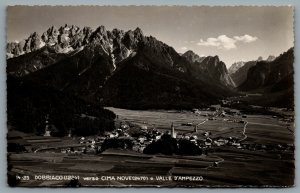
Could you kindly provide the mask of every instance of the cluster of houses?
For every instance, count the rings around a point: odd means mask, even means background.
[[[293,145],[287,145],[286,147],[280,144],[276,145],[268,145],[248,143],[244,142],[240,143],[238,138],[234,137],[227,137],[225,138],[221,137],[217,137],[213,138],[211,132],[207,131],[202,132],[201,135],[194,133],[196,132],[184,133],[176,133],[173,123],[169,131],[161,132],[155,129],[143,129],[143,132],[137,137],[131,137],[127,132],[130,126],[122,125],[116,130],[112,132],[107,132],[105,136],[91,137],[80,137],[78,141],[79,145],[75,147],[63,149],[61,151],[62,153],[75,154],[79,154],[83,153],[90,154],[95,154],[101,150],[101,146],[105,139],[109,139],[113,138],[120,139],[124,139],[124,138],[132,140],[133,143],[132,150],[138,152],[142,153],[146,146],[150,144],[154,141],[158,140],[165,134],[170,135],[174,138],[179,139],[184,139],[188,140],[198,146],[202,149],[209,149],[214,147],[229,146],[234,147],[240,149],[273,151],[274,150],[283,150],[293,148]]]
[[[138,137],[132,138],[133,140],[133,150],[138,152],[143,153],[143,151],[146,147],[146,146],[150,144],[154,141],[160,140],[163,134],[164,136],[164,133],[159,131],[155,129],[149,129],[145,126],[141,126],[141,128],[143,132]]]
[[[240,143],[240,139],[233,137],[212,137],[212,133],[207,131],[198,131],[197,126],[191,123],[182,124],[185,126],[195,126],[194,130],[190,132],[176,132],[172,122],[170,129],[166,131],[154,129],[148,129],[146,125],[134,126],[130,126],[125,122],[121,122],[119,128],[111,132],[106,132],[104,136],[100,137],[91,137],[87,138],[83,137],[79,138],[78,143],[82,146],[80,146],[75,149],[64,149],[63,152],[68,153],[72,152],[91,153],[100,152],[102,143],[107,139],[128,139],[132,141],[132,150],[142,153],[146,147],[154,141],[160,140],[162,136],[166,134],[178,140],[183,139],[188,140],[196,145],[202,149],[207,149],[215,147],[228,146],[234,147],[240,149],[246,149],[253,150],[257,149],[264,150],[268,150],[271,148],[263,145],[259,146],[260,145],[254,144]],[[242,119],[248,117],[236,110],[224,108],[216,108],[213,114],[207,116],[209,116],[206,120],[214,120],[218,117],[223,117],[223,121],[230,122],[241,123],[245,124],[246,122]],[[132,136],[129,134],[132,127],[138,127],[141,132],[137,135]],[[196,109],[192,109],[194,113],[203,115],[200,110]],[[280,147],[271,147],[274,149],[280,149]]]
[[[133,150],[142,153],[144,149],[148,145],[152,143],[154,141],[158,140],[165,134],[169,135],[174,138],[178,140],[183,139],[188,140],[201,148],[206,148],[217,147],[225,145],[228,145],[233,146],[237,148],[241,148],[241,144],[239,143],[239,139],[235,138],[236,137],[220,138],[222,137],[215,138],[211,138],[212,134],[211,132],[205,131],[199,137],[199,134],[197,130],[197,126],[195,126],[195,128],[193,132],[185,133],[176,132],[173,123],[172,123],[170,128],[171,129],[163,132],[161,132],[155,129],[146,129],[142,127],[143,132],[137,137],[129,137],[132,139],[133,143]],[[126,131],[126,129],[130,129],[126,125],[125,130],[119,129],[116,130],[120,132],[115,132],[107,133],[106,137],[109,138],[117,138],[119,137],[118,133],[125,133],[125,135],[128,135]],[[124,134],[121,135],[124,136]]]
[[[61,151],[61,153],[74,154],[83,154],[81,153],[88,154],[94,154],[100,151],[101,149],[101,145],[105,139],[105,137],[99,136],[95,137],[81,137],[76,140],[78,140],[78,144],[71,147],[62,148]]]
[[[105,139],[129,139],[133,142],[132,150],[142,153],[146,146],[150,144],[154,141],[159,140],[162,136],[166,134],[178,140],[183,139],[188,140],[201,148],[209,148],[217,146],[217,147],[221,146],[226,145],[234,146],[238,148],[242,148],[239,142],[238,144],[238,139],[230,137],[228,138],[223,138],[219,137],[215,139],[211,138],[211,132],[204,131],[200,134],[197,129],[197,125],[194,125],[194,130],[190,132],[184,133],[176,132],[173,123],[171,125],[170,130],[165,131],[161,131],[156,129],[148,129],[146,125],[139,126],[139,130],[141,131],[138,136],[130,136],[129,131],[131,127],[125,122],[121,122],[119,128],[111,132],[106,132],[103,137],[91,137],[87,138],[83,137],[79,138],[78,142],[81,146],[72,149],[68,148],[63,150],[62,152],[67,153],[93,153],[98,152],[101,148],[101,146]],[[224,117],[227,112],[223,109],[217,108],[213,114],[209,116],[208,120],[215,120],[215,117]],[[230,119],[224,119],[224,121],[233,122],[240,122],[240,120]],[[202,112],[195,108],[194,113],[200,113]],[[184,125],[187,126],[193,126],[192,122]]]

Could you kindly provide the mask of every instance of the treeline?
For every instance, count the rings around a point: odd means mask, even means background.
[[[169,135],[163,135],[160,140],[155,141],[150,144],[144,149],[143,153],[148,154],[161,154],[170,155],[174,154],[181,155],[201,155],[202,151],[198,146],[186,139],[182,139],[176,140],[178,139],[173,138]]]
[[[146,147],[143,151],[144,154],[154,154],[175,155],[173,154],[180,155],[201,155],[202,151],[197,145],[190,141],[186,139],[176,139],[171,137],[170,135],[164,134],[159,140],[155,141],[148,145]],[[134,145],[133,140],[129,138],[106,138],[101,146],[101,152],[106,151],[104,150],[112,148],[115,149],[132,149]]]
[[[8,76],[7,83],[7,106],[8,124],[12,124],[19,130],[28,133],[32,132],[38,134],[44,133],[46,116],[49,116],[49,123],[55,127],[54,134],[60,136],[66,135],[72,127],[73,134],[80,135],[92,135],[109,131],[114,129],[114,120],[116,116],[114,113],[95,104],[90,104],[73,96],[68,95],[60,91],[45,87],[46,86],[41,87],[31,82],[26,82],[20,81],[14,77]],[[80,117],[81,114],[88,115],[85,117]],[[93,117],[95,118],[89,118],[89,116]]]

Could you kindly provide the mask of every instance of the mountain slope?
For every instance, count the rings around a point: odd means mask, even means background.
[[[235,84],[238,88],[247,78],[247,75],[248,71],[251,67],[256,65],[257,61],[247,61],[249,62],[245,62],[243,66],[236,70],[234,73],[230,74],[230,76],[235,83]]]
[[[194,53],[194,52],[190,50],[186,52],[182,55],[182,56],[186,58],[189,62],[193,64],[194,70],[193,68],[194,76],[201,76],[205,77],[211,81],[215,81],[218,84],[220,84],[227,87],[235,87],[235,84],[229,75],[228,71],[226,67],[225,63],[219,60],[218,56],[213,56],[201,57]]]
[[[286,52],[277,57],[276,59],[270,62],[265,61],[261,61],[256,64],[256,65],[251,67],[248,72],[246,81],[239,87],[240,90],[247,91],[255,90],[260,89],[266,90],[269,87],[273,87],[277,85],[278,84],[282,84],[282,81],[286,79],[293,80],[293,76],[294,70],[293,71],[294,54],[293,47]],[[288,84],[287,83],[286,88],[294,86],[292,84]],[[291,81],[285,81],[283,82],[289,83],[293,82]]]
[[[242,67],[244,66],[245,62],[241,61],[240,62],[236,62],[231,65],[228,70],[228,72],[230,75],[234,73]]]
[[[277,106],[294,108],[294,70],[293,66],[294,60],[294,49],[292,48],[286,52],[277,57],[276,59],[270,62],[264,61],[257,62],[257,64],[249,69],[246,80],[238,89],[242,91],[250,92],[255,93],[263,93],[262,97],[256,97],[255,101],[251,101],[251,103],[267,106]]]
[[[187,51],[181,55],[186,58],[189,62],[194,63],[196,62],[201,63],[205,57],[201,57],[193,52],[194,51],[189,50]]]
[[[51,27],[40,37],[35,33],[35,40],[30,49],[24,49],[22,55],[7,59],[7,73],[23,81],[32,82],[40,86],[45,86],[85,100],[85,101],[99,104],[131,108],[149,108],[176,108],[176,102],[180,108],[215,103],[221,98],[235,94],[218,81],[212,81],[211,77],[216,74],[205,75],[197,64],[189,62],[186,58],[181,56],[171,47],[151,36],[145,36],[139,28],[125,32],[117,29],[107,31],[103,25],[94,30],[86,27],[82,29],[66,25],[58,29]],[[222,72],[227,70],[224,64],[217,57],[207,58],[203,64],[210,72],[212,68],[218,69]],[[16,50],[8,48],[7,53],[14,54]],[[32,34],[25,42],[32,42]],[[216,75],[221,79],[227,80],[220,74]]]
[[[236,87],[238,87],[242,84],[243,84],[246,79],[247,79],[247,75],[248,71],[251,67],[256,65],[257,63],[258,62],[263,61],[262,57],[258,57],[258,59],[256,60],[245,62],[242,61],[238,62],[235,63],[230,66],[229,71],[230,76],[236,85]],[[268,62],[272,62],[275,58],[275,57],[271,55],[264,61]]]
[[[209,103],[217,103],[217,96],[221,98],[226,96],[224,88],[219,88],[214,85],[208,84],[205,83],[181,73],[168,68],[161,68],[159,72],[153,66],[155,65],[152,60],[146,59],[144,52],[139,52],[136,56],[125,62],[122,65],[107,82],[104,88],[103,93],[104,103],[110,105],[116,105],[125,108],[165,108],[170,109],[174,108],[187,109],[198,106],[199,107],[204,106]]]
[[[33,82],[22,81],[9,75],[8,74],[7,83],[7,110],[8,124],[13,126],[18,130],[25,132],[40,134],[44,134],[46,116],[49,116],[51,125],[52,123],[57,129],[57,135],[62,136],[67,134],[70,128],[73,128],[73,134],[82,135],[92,135],[113,129],[114,125],[115,114],[114,113],[104,109],[96,104],[91,104],[75,97],[45,86],[41,86]],[[95,119],[88,119],[82,116],[83,115],[93,117]]]

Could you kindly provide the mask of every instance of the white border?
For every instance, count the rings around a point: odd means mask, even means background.
[[[297,40],[300,34],[299,31],[300,27],[298,25],[300,17],[300,0],[251,0],[251,1],[235,0],[160,0],[162,1],[154,0],[145,1],[147,0],[102,0],[29,0],[0,0],[0,63],[0,134],[0,164],[0,192],[22,192],[26,193],[39,192],[87,192],[120,192],[124,193],[147,192],[155,192],[159,191],[168,192],[216,192],[283,192],[281,191],[295,193],[300,191],[299,184],[300,186],[299,171],[299,145],[300,134],[297,128],[300,122],[300,116],[298,116],[300,111],[299,105],[300,99],[300,92],[299,88],[300,78],[300,67],[298,64],[300,54],[299,49],[299,44]],[[6,67],[5,50],[6,42],[5,38],[6,14],[6,5],[185,5],[189,6],[194,5],[208,5],[212,6],[217,5],[225,6],[248,5],[253,5],[257,6],[262,5],[273,5],[277,6],[284,5],[290,5],[295,7],[295,22],[294,26],[295,30],[295,61],[294,65],[295,69],[295,101],[296,107],[295,111],[296,115],[296,142],[295,140],[296,148],[295,156],[296,160],[296,172],[295,187],[289,188],[236,188],[238,189],[224,188],[176,188],[172,189],[168,188],[88,188],[70,189],[52,188],[11,188],[6,185],[6,171],[7,173],[6,162]]]

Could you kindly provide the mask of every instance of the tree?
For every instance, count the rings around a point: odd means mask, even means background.
[[[147,146],[146,147],[143,152],[143,153],[148,154],[157,154],[159,153],[167,155],[171,155],[176,153],[177,151],[177,140],[173,138],[169,135],[166,134],[162,136],[161,139],[158,140],[153,142]]]

